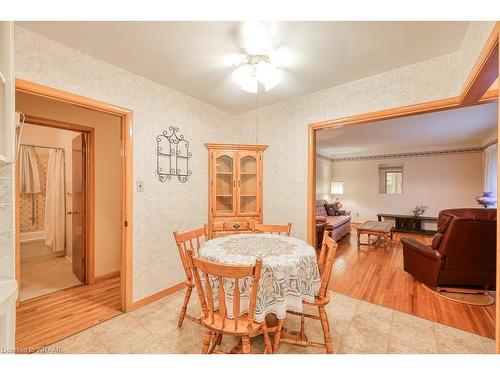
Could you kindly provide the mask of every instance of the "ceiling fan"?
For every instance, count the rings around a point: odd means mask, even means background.
[[[273,37],[276,33],[276,28],[273,28],[273,24],[259,23],[244,23],[239,26],[238,40],[241,50],[234,62],[235,69],[232,75],[235,82],[245,91],[256,94],[260,91],[269,91],[279,83],[282,77],[282,64],[279,51],[273,44]]]

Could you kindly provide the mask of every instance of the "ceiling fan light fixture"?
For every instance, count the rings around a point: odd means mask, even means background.
[[[238,85],[245,91],[252,93],[257,93],[258,85],[257,79],[255,77],[254,67],[251,65],[246,63],[242,63],[238,68],[234,70],[233,74],[233,78]]]
[[[256,79],[252,79],[250,78],[241,83],[240,87],[245,91],[249,92],[250,93],[254,93],[254,94],[258,92],[258,82]]]
[[[271,90],[280,80],[280,69],[269,61],[269,62],[262,61],[257,64],[256,69],[256,76],[257,80],[263,84],[265,91]]]
[[[251,55],[246,58],[235,70],[233,73],[233,78],[238,85],[245,91],[252,93],[257,93],[260,82],[263,86],[265,91],[271,90],[281,79],[281,74],[279,67],[273,63],[268,55]]]

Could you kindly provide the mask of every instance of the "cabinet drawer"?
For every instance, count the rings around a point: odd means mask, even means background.
[[[213,227],[213,231],[223,231],[227,232],[236,231],[251,231],[252,227],[252,223],[256,221],[254,218],[250,218],[240,219],[231,218],[230,220],[224,221],[214,222]]]
[[[222,228],[222,230],[227,231],[241,231],[250,230],[251,226],[250,222],[246,221],[238,221],[236,222],[227,222],[223,223]]]

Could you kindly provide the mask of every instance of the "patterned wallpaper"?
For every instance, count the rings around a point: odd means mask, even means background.
[[[470,23],[465,36],[462,42],[461,47],[458,53],[458,74],[457,89],[461,90],[484,45],[491,33],[491,32],[495,25],[495,21],[482,21],[480,22],[474,21]]]

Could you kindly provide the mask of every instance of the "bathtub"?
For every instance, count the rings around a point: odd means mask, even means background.
[[[31,232],[21,232],[20,235],[20,244],[30,243],[44,240],[45,232],[43,231],[35,231]]]
[[[65,251],[55,252],[51,251],[45,244],[44,235],[45,237],[45,231],[35,231],[33,232],[24,232],[20,233],[20,257],[21,263],[37,260],[42,260],[65,255]]]

